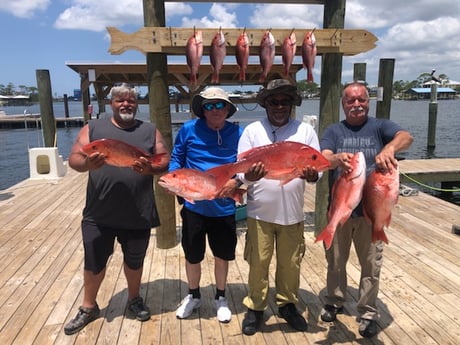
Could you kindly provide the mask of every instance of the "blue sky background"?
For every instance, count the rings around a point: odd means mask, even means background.
[[[134,50],[118,55],[111,55],[108,51],[110,39],[105,27],[114,26],[127,33],[136,31],[143,26],[143,0],[0,0],[0,19],[2,35],[0,61],[0,84],[36,86],[36,69],[45,69],[50,71],[53,95],[73,94],[73,89],[79,88],[79,76],[66,66],[66,62],[145,62],[144,55]],[[347,0],[346,5],[345,28],[356,28],[368,30],[378,37],[377,47],[369,52],[350,57],[344,57],[342,80],[346,82],[352,79],[354,62],[367,62],[367,79],[370,84],[377,84],[379,63],[382,58],[396,58],[394,80],[413,80],[420,74],[436,68],[436,73],[446,74],[451,80],[460,81],[460,1],[444,0],[423,0],[411,1],[389,0]],[[181,27],[205,27],[292,28],[296,29],[322,27],[323,5],[247,4],[177,3],[166,3],[166,26]],[[317,56],[314,74],[315,81],[320,83],[321,57]],[[185,57],[169,57],[172,62],[185,63]],[[297,74],[297,80],[305,79],[305,70]]]

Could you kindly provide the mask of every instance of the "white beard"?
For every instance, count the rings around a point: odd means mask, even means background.
[[[119,114],[121,119],[125,122],[131,122],[134,118],[134,113],[121,113]]]

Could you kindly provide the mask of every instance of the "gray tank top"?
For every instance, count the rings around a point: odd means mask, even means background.
[[[89,172],[87,187],[86,203],[83,213],[83,220],[118,229],[145,229],[159,226],[160,224],[155,202],[152,176],[143,176],[135,172],[130,168],[117,167],[106,164],[100,168]],[[109,118],[89,121],[89,137],[90,141],[104,138],[108,138],[120,140],[154,154],[156,133],[156,128],[154,124],[137,120],[136,125],[128,129],[122,129],[114,125]]]

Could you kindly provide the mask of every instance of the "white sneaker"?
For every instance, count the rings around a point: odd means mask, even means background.
[[[195,309],[198,309],[201,305],[201,299],[192,297],[192,294],[188,294],[182,301],[181,304],[176,311],[176,317],[179,319],[184,319],[189,317]]]
[[[217,310],[217,318],[220,322],[225,323],[226,323],[230,322],[232,315],[231,311],[228,307],[227,299],[224,297],[220,296],[219,299],[216,299],[215,302]]]

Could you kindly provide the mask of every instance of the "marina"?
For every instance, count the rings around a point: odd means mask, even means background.
[[[99,293],[98,302],[101,308],[101,316],[79,333],[71,336],[64,335],[63,327],[76,314],[82,295],[83,249],[80,230],[81,212],[84,204],[86,175],[69,169],[64,177],[57,179],[27,179],[0,192],[0,256],[2,263],[0,270],[0,343],[5,345],[16,344],[172,344],[343,344],[412,344],[455,345],[460,343],[460,308],[457,302],[460,297],[460,238],[452,232],[453,224],[460,224],[460,206],[436,198],[424,193],[400,198],[393,212],[392,224],[386,232],[390,242],[385,248],[378,303],[381,316],[378,335],[371,339],[363,339],[358,332],[356,318],[356,302],[360,269],[353,249],[348,266],[349,299],[345,305],[345,311],[335,323],[325,323],[319,317],[325,294],[326,263],[322,244],[314,242],[315,186],[308,184],[305,196],[305,237],[307,249],[301,265],[301,280],[298,307],[309,323],[308,332],[294,332],[277,313],[277,309],[272,301],[265,315],[264,324],[260,332],[250,338],[242,334],[241,325],[245,310],[241,302],[246,293],[248,266],[243,257],[245,219],[238,222],[238,240],[236,260],[230,264],[227,295],[233,315],[232,322],[225,324],[218,323],[215,315],[212,254],[208,251],[203,262],[202,290],[203,302],[200,311],[193,314],[190,319],[178,320],[175,316],[176,307],[186,293],[186,283],[183,252],[180,245],[167,249],[157,249],[156,232],[152,232],[151,241],[145,262],[141,293],[152,312],[152,319],[141,324],[126,313],[126,283],[122,270],[122,255],[118,244],[110,261],[106,278]],[[273,302],[275,290],[271,287],[270,296]],[[176,209],[176,223],[180,223]],[[176,231],[179,240],[179,225]]]

